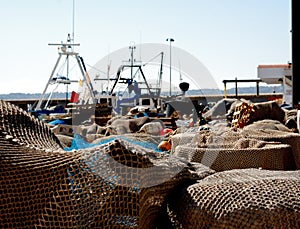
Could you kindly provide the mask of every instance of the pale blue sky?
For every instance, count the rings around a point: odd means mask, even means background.
[[[111,52],[129,46],[130,42],[141,43],[167,43],[165,38],[170,37],[175,38],[174,46],[185,50],[193,55],[208,68],[217,84],[222,88],[222,80],[237,78],[241,79],[257,77],[257,65],[262,64],[269,64],[286,63],[291,60],[291,0],[154,0],[150,1],[140,0],[111,0],[107,1],[95,0],[75,0],[75,42],[79,42],[80,46],[77,50],[88,65],[94,65],[97,61]],[[0,14],[1,42],[1,54],[0,93],[21,92],[29,93],[42,92],[57,58],[57,52],[55,47],[48,46],[48,43],[65,41],[68,33],[72,33],[72,8],[73,0],[17,0],[5,1],[1,0]]]

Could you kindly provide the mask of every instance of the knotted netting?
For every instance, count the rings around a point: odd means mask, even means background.
[[[172,136],[173,148],[171,154],[157,151],[152,148],[161,138],[139,133],[119,136],[108,136],[96,140],[101,144],[65,151],[57,136],[52,133],[48,126],[11,104],[0,101],[0,225],[4,228],[299,228],[300,210],[300,177],[299,170],[285,171],[290,165],[290,160],[296,159],[298,139],[298,134],[256,130],[233,131],[227,128],[216,130],[188,131]],[[195,149],[217,151],[224,155],[222,160],[218,161],[218,155],[213,153],[207,155],[214,155],[209,163],[194,163]],[[235,157],[244,159],[237,166]],[[265,169],[246,169],[246,167],[260,167]],[[215,172],[213,167],[220,171],[230,169],[229,171]],[[254,148],[257,152],[251,156]],[[216,165],[224,163],[220,168]],[[270,170],[274,168],[281,171]],[[224,166],[225,161],[229,166]],[[179,150],[186,147],[184,151]]]
[[[150,228],[160,224],[158,220],[162,207],[169,192],[182,183],[196,181],[214,172],[203,165],[193,165],[179,158],[171,157],[161,152],[157,152],[140,144],[136,145],[133,141],[139,139],[126,137],[113,139],[100,145],[78,150],[64,151],[58,139],[46,125],[13,105],[1,101],[0,106],[0,206],[0,226],[6,228]],[[140,139],[146,139],[145,135],[139,135]]]
[[[208,130],[202,130],[187,134],[183,133],[178,134],[172,137],[172,151],[173,155],[181,157],[193,162],[201,163],[217,171],[221,171],[233,169],[258,168],[273,170],[292,170],[299,168],[300,142],[300,135],[286,130],[287,128],[280,127],[278,123],[274,122],[272,126],[276,127],[276,130],[266,128],[271,125],[268,119],[265,125],[260,123],[261,129],[257,128],[255,123],[248,126],[248,128],[240,129],[236,129],[225,126],[214,127]]]
[[[216,173],[201,180],[195,184],[189,186],[185,189],[177,190],[173,194],[172,199],[176,199],[176,201],[170,201],[167,208],[168,214],[174,228],[215,228],[219,229],[224,228],[300,228],[300,171],[271,171],[255,169],[240,169]]]
[[[279,142],[283,144],[287,144],[291,146],[294,162],[295,165],[297,169],[300,169],[300,135],[297,133],[288,132],[284,131],[268,129],[262,129],[264,128],[258,129],[253,129],[249,128],[242,131],[242,135],[248,138],[253,138],[265,141],[270,141]]]

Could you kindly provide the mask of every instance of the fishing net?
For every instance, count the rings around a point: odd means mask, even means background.
[[[182,157],[190,161],[201,163],[217,171],[222,171],[232,169],[257,168],[280,170],[291,170],[296,169],[296,163],[299,158],[299,149],[300,135],[298,134],[276,130],[261,129],[253,129],[249,128],[244,130],[235,130],[231,128],[224,127],[217,130],[205,130],[192,133],[188,135],[183,134],[179,134],[172,137],[173,144],[175,144],[173,149],[172,154],[176,156]]]
[[[173,136],[172,137],[172,153],[176,151],[175,150],[178,146],[182,146],[206,148],[208,147],[212,148],[219,147],[222,145],[222,147],[231,147],[233,142],[237,141],[241,136],[239,133],[233,131],[229,128],[226,126],[218,126],[216,129],[216,127],[200,130],[195,130],[191,132],[187,132],[179,133]]]
[[[0,100],[0,131],[2,141],[6,142],[5,140],[10,143],[15,145],[15,147],[19,145],[21,146],[25,146],[29,148],[56,150],[61,149],[61,145],[58,139],[46,125],[42,122],[41,122],[33,116],[28,115],[26,112],[8,103],[4,102]]]
[[[269,130],[276,130],[280,131],[287,132],[291,133],[292,131],[291,129],[287,127],[283,124],[280,122],[276,120],[267,119],[263,119],[265,120],[262,120],[254,122],[251,124],[244,127],[243,130],[256,130],[260,129]]]
[[[279,142],[283,144],[287,144],[291,146],[293,157],[293,159],[297,169],[300,169],[300,135],[296,133],[294,133],[283,131],[268,129],[254,129],[251,128],[243,130],[241,132],[242,135],[248,138],[253,138],[265,141],[272,141]]]
[[[117,134],[121,134],[132,133],[139,131],[142,126],[146,123],[150,121],[148,117],[131,118],[123,117],[119,117],[121,118],[114,119],[110,122],[112,127],[117,130]]]
[[[216,129],[200,130],[196,128],[178,130],[172,138],[172,142],[178,142],[172,153],[157,151],[157,144],[165,137],[139,133],[105,136],[90,142],[76,134],[72,142],[73,146],[68,150],[51,131],[48,126],[22,110],[8,103],[0,101],[0,225],[4,228],[210,228],[239,228],[243,227],[268,228],[299,228],[300,190],[298,171],[234,170],[223,172],[215,172],[213,168],[220,170],[236,168],[234,164],[240,157],[243,163],[238,163],[239,168],[254,167],[287,169],[289,164],[285,156],[297,154],[298,137],[292,133],[278,131],[240,130],[234,131],[224,126]],[[224,160],[231,161],[228,166],[216,167],[213,160],[211,164],[193,162],[188,150],[180,151],[180,147],[193,149],[218,150],[223,149]],[[189,137],[179,135],[187,132]],[[252,151],[256,152],[251,156]]]
[[[173,228],[254,228],[300,228],[300,171],[270,171],[255,169],[246,169],[244,170],[233,170],[216,173],[201,180],[195,184],[188,186],[184,189],[174,191],[171,197],[174,201],[169,201],[167,209],[171,224]]]
[[[280,107],[276,102],[277,101],[270,101],[266,102],[254,103],[243,101],[240,103],[235,104],[233,116],[231,122],[233,127],[238,128],[243,128],[243,127],[256,121],[268,119],[276,120],[282,123],[284,123],[285,118],[286,116],[286,112],[282,109]],[[233,107],[230,108],[233,109]]]
[[[166,197],[173,188],[187,182],[194,182],[214,172],[203,165],[192,164],[175,157],[171,157],[161,152],[156,152],[150,148],[143,145],[136,144],[137,139],[128,137],[111,139],[98,145],[83,145],[83,149],[78,150],[64,151],[58,139],[47,126],[13,105],[0,101],[0,112],[1,121],[0,130],[0,220],[0,226],[6,228],[150,228],[159,223],[158,219]],[[147,139],[141,135],[140,139]]]
[[[245,144],[247,144],[248,139],[240,139],[240,141],[236,144],[240,144],[241,148],[231,145],[219,146],[221,145],[213,145],[208,148],[196,148],[184,146],[178,146],[175,151],[174,155],[179,157],[183,157],[190,161],[200,163],[205,165],[217,171],[222,171],[234,169],[253,168],[259,168],[277,170],[287,170],[294,169],[294,162],[290,145],[284,144],[271,144],[260,142],[255,142],[252,147],[250,146],[245,147]]]

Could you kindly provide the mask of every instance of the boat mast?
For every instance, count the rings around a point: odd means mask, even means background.
[[[51,83],[52,82],[54,73],[55,73],[58,66],[62,57],[62,56],[66,56],[66,57],[68,61],[69,56],[76,56],[79,54],[68,50],[69,48],[75,46],[79,46],[79,44],[68,43],[67,41],[67,43],[55,44],[47,44],[50,45],[60,46],[59,50],[59,55],[55,65],[51,73],[47,83],[35,109],[36,110],[40,110],[48,88],[48,87]],[[70,81],[69,82],[70,84]]]
[[[62,56],[66,56],[66,60],[68,61],[70,56],[74,56],[77,61],[80,70],[83,78],[87,84],[88,89],[93,100],[94,101],[95,99],[92,85],[84,64],[82,57],[80,57],[78,53],[74,52],[74,46],[79,46],[80,44],[71,43],[70,35],[68,33],[68,39],[66,43],[60,43],[62,44],[56,43],[51,43],[47,45],[55,46],[59,46],[59,55],[55,65],[50,75],[47,83],[35,109],[36,110],[40,110],[47,91],[48,87],[51,83],[53,80],[53,76],[56,71],[59,64],[61,60]],[[63,81],[63,83],[67,83],[76,82],[78,81],[72,81],[68,79]]]
[[[74,33],[75,27],[75,0],[73,0],[73,12],[72,17],[73,15],[72,22],[72,43],[76,42],[75,41],[75,31]]]
[[[67,42],[65,43],[61,42],[60,44],[58,43],[51,43],[47,45],[55,46],[59,46],[59,55],[57,60],[42,94],[41,95],[37,105],[34,110],[40,110],[48,88],[53,79],[53,76],[59,64],[62,57],[62,56],[66,56],[67,66],[67,79],[63,83],[69,84],[72,82],[78,82],[69,80],[69,58],[70,56],[74,56],[80,69],[83,78],[87,84],[88,89],[93,100],[94,103],[95,99],[95,98],[92,84],[88,74],[82,57],[81,57],[74,51],[74,47],[81,45],[77,43],[74,43],[75,37],[75,31],[74,33],[75,27],[75,0],[73,0],[73,8],[72,29],[72,39],[69,33],[68,35]],[[68,87],[67,85],[66,98],[66,103],[68,99]]]

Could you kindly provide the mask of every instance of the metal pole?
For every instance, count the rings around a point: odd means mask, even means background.
[[[69,55],[67,55],[67,74],[66,77],[67,75],[67,80],[69,80]],[[67,108],[68,100],[68,84],[66,84],[66,99],[65,104],[66,102],[66,106]]]
[[[170,42],[170,89],[169,87],[170,98],[172,95],[172,91],[171,86],[172,88],[171,84],[172,86],[171,82],[172,76],[171,78],[172,64],[171,59],[172,61],[171,57],[172,59],[171,50],[171,42],[174,42],[174,39],[172,38],[168,38],[165,40]]]
[[[170,96],[171,98],[172,94],[171,84],[172,86],[171,81],[171,73],[172,69],[171,64],[171,56],[172,58],[171,51],[171,38],[170,40]]]
[[[227,98],[227,93],[226,82],[223,81],[224,85],[224,98]]]
[[[133,51],[135,48],[135,46],[130,46],[129,49],[131,49],[131,80],[133,80],[133,60],[134,62],[133,55]]]
[[[237,80],[237,76],[235,79],[235,87],[236,99],[238,96],[238,91]]]
[[[42,94],[41,95],[37,105],[35,109],[36,111],[41,109],[41,107],[45,94],[50,83],[57,67],[59,63],[62,56],[62,53],[59,53],[59,56],[52,72],[49,78],[45,88]]]
[[[292,24],[292,30],[291,28],[292,36],[292,93],[293,107],[297,109],[299,109],[300,103],[300,95],[299,91],[300,83],[300,61],[299,53],[300,49],[299,40],[300,37],[299,32],[299,25],[297,29],[296,22],[299,21],[299,4],[297,8],[296,4],[296,0],[292,0],[291,3],[291,10],[292,18],[291,16]]]
[[[75,25],[74,27],[75,23],[75,0],[73,0],[73,13],[72,17],[73,15],[72,22],[72,43],[74,43],[75,36],[74,33],[75,35],[74,29],[75,31]],[[73,47],[72,50],[73,52]]]

